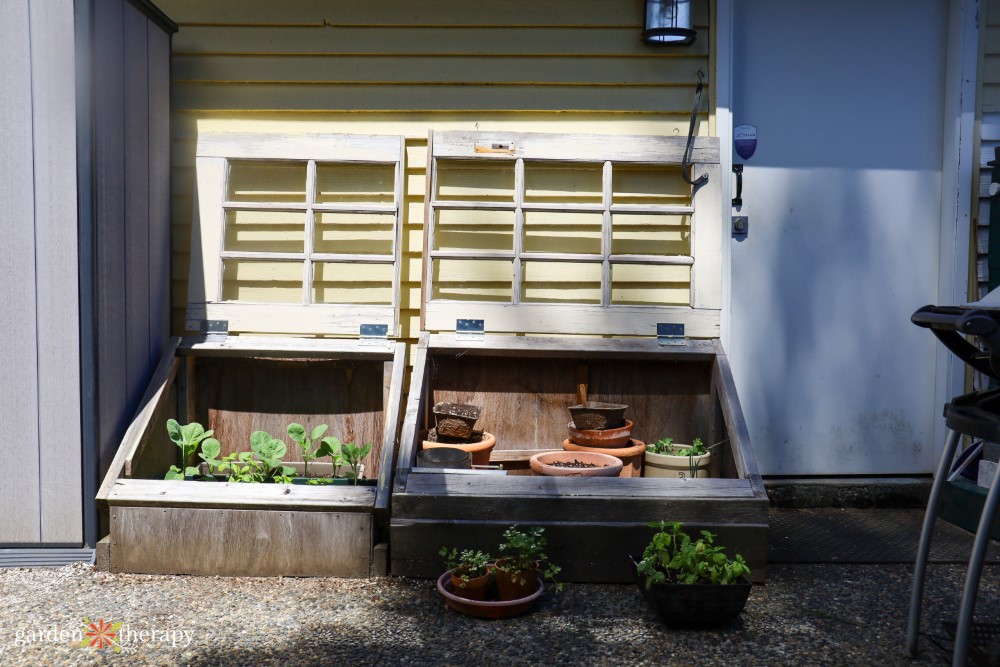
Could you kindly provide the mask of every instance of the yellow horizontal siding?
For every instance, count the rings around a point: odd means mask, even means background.
[[[247,0],[225,3],[196,0],[161,0],[159,4],[181,27],[173,42],[173,155],[172,296],[174,332],[182,333],[186,301],[194,186],[194,152],[199,131],[316,132],[406,135],[402,260],[401,317],[403,338],[416,339],[419,325],[427,130],[479,129],[547,132],[684,135],[699,69],[711,75],[708,3],[694,3],[698,40],[690,47],[651,47],[640,42],[643,0],[490,0],[482,2],[463,0],[384,0],[375,4],[348,0]],[[712,88],[709,80],[696,133],[713,135]],[[686,242],[684,233],[666,230],[660,242],[675,248]],[[578,231],[565,230],[566,239],[586,239],[590,230],[584,223]],[[539,282],[539,299],[548,295]]]

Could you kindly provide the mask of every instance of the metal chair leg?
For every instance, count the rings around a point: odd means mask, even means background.
[[[972,624],[980,579],[992,528],[1000,498],[1000,475],[996,475],[990,487],[976,533],[968,568],[956,631],[953,658],[953,666],[966,666],[969,636]]]
[[[907,650],[910,656],[915,657],[918,649],[919,629],[925,576],[934,524],[939,506],[942,489],[947,479],[960,437],[958,432],[949,430],[945,445],[932,486],[926,510],[917,554],[907,627]]]

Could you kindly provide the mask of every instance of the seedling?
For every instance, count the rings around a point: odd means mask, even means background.
[[[499,550],[503,556],[496,564],[498,569],[511,575],[518,584],[527,585],[529,574],[536,572],[556,585],[557,590],[562,590],[562,584],[556,581],[555,577],[562,569],[550,561],[544,551],[548,540],[543,536],[544,528],[533,527],[521,532],[516,526],[512,526],[503,533],[504,542],[500,544]]]
[[[187,465],[201,444],[204,452],[206,446],[210,448],[220,448],[219,442],[211,437],[213,430],[206,431],[200,423],[194,422],[181,426],[175,419],[168,419],[166,426],[170,440],[180,448],[182,457],[181,464],[186,467],[182,469],[176,465],[172,465],[164,478],[170,480],[183,480],[186,475],[198,475],[200,471],[195,467]],[[220,449],[215,449],[216,457]]]
[[[372,449],[372,443],[366,443],[363,447],[359,447],[351,443],[345,443],[341,445],[340,451],[345,462],[350,465],[351,470],[347,475],[353,480],[356,485],[360,475],[360,467],[363,459]]]
[[[313,428],[311,432],[307,437],[305,427],[297,423],[292,423],[287,428],[288,436],[301,448],[304,465],[303,477],[309,477],[309,463],[315,459],[330,456],[333,461],[335,469],[334,478],[339,473],[339,467],[342,463],[337,460],[341,446],[340,441],[332,436],[320,439],[328,429],[327,424],[321,424]],[[313,450],[313,444],[319,442]]]

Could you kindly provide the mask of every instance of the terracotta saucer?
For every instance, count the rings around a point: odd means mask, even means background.
[[[477,617],[497,619],[513,617],[529,611],[544,591],[544,585],[541,579],[538,580],[538,587],[532,594],[525,597],[507,601],[480,601],[468,599],[455,595],[451,580],[451,569],[440,576],[437,582],[437,590],[445,599],[448,606],[461,613]]]

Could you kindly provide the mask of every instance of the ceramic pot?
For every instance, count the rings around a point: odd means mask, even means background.
[[[537,589],[532,592],[528,596],[507,601],[482,601],[470,600],[456,595],[451,582],[451,575],[450,571],[441,575],[437,582],[437,590],[445,599],[447,606],[461,613],[482,618],[506,618],[519,615],[529,611],[544,591],[544,586],[541,579],[537,579]]]
[[[613,456],[621,460],[623,465],[618,477],[640,477],[642,473],[645,450],[645,443],[631,438],[627,447],[617,448],[607,448],[589,447],[577,444],[568,438],[562,444],[564,451],[577,452],[584,452],[602,454]]]
[[[625,412],[628,406],[621,404],[614,404],[589,401],[569,408],[575,427],[584,430],[600,430],[619,427],[622,423]]]
[[[564,451],[537,454],[531,457],[529,463],[531,470],[540,475],[553,476],[573,476],[577,477],[618,476],[623,466],[621,459],[609,455],[586,452],[572,452]],[[595,464],[600,467],[576,468],[551,465],[556,462],[574,462]]]
[[[471,437],[474,427],[480,416],[482,408],[473,405],[442,402],[434,405],[432,411],[435,421],[435,427],[438,434],[447,438],[453,438],[463,440]]]
[[[637,572],[636,583],[642,595],[664,623],[672,627],[717,627],[726,625],[733,621],[744,608],[753,586],[745,576],[740,583],[722,585],[718,584],[686,584],[674,583],[654,584],[647,590],[645,583],[645,577]],[[631,559],[635,567],[641,558],[632,555]]]
[[[507,572],[499,568],[508,560],[499,558],[494,574],[497,586],[498,596],[501,601],[508,601],[523,598],[531,594],[540,584],[541,577],[536,569]]]
[[[588,447],[613,448],[628,446],[633,425],[633,421],[625,420],[624,425],[614,428],[602,430],[582,430],[575,428],[573,421],[568,424],[570,439],[576,444]]]
[[[496,444],[496,440],[494,436],[487,432],[482,432],[482,441],[471,443],[448,443],[432,442],[424,440],[422,444],[423,449],[430,449],[442,447],[448,447],[472,453],[472,465],[489,465],[490,461],[490,455]]]
[[[710,478],[711,451],[699,456],[690,457],[686,455],[677,456],[656,454],[646,451],[645,455],[643,476],[647,477],[686,478],[692,477],[691,470],[692,463],[696,468],[695,478]],[[689,449],[688,445],[674,445],[674,447]]]
[[[471,578],[467,581],[463,580],[457,569],[450,571],[451,575],[452,592],[456,595],[463,598],[471,600],[486,600],[488,596],[490,580],[492,573],[492,566],[488,566],[487,573],[478,577]]]

